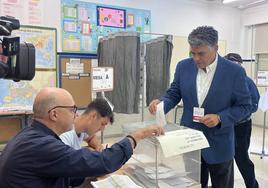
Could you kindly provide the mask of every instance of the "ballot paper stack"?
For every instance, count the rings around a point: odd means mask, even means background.
[[[137,146],[131,159],[127,164],[128,168],[127,175],[140,184],[147,188],[166,188],[173,187],[177,188],[186,187],[194,187],[200,185],[200,171],[201,149],[209,146],[207,141],[202,132],[173,124],[167,124],[163,127],[166,131],[164,136],[153,137],[140,141]],[[134,123],[136,127],[139,127],[138,123]],[[140,126],[145,126],[142,122]],[[127,125],[131,127],[131,124]]]
[[[137,181],[142,183],[143,186],[147,188],[154,188],[158,187],[163,188],[183,188],[190,187],[197,184],[197,182],[187,176],[191,172],[177,172],[173,169],[169,167],[165,166],[159,166],[158,169],[158,174],[156,175],[153,164],[150,165],[152,166],[146,165],[147,166],[132,165],[128,167],[127,173],[128,175]]]

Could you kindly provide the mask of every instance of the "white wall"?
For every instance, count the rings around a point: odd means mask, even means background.
[[[244,57],[245,57],[249,58],[250,56],[255,57],[254,50],[253,52],[255,40],[254,39],[255,31],[254,26],[259,24],[268,23],[268,3],[266,4],[246,9],[242,11],[241,20],[242,18],[242,24],[244,27],[244,34],[243,47],[242,49]],[[260,110],[257,111],[257,112],[253,114],[253,123],[259,125],[263,125],[264,113]],[[264,89],[262,88],[258,88],[261,95],[262,94],[264,93]],[[247,71],[248,75],[250,75],[253,79],[255,75],[253,75]],[[254,70],[255,68],[255,63],[251,66]],[[256,70],[252,71],[250,72],[256,72],[254,71]]]
[[[262,5],[246,9],[241,12],[241,17],[242,29],[241,36],[242,34],[241,52],[243,56],[243,58],[249,58],[247,59],[254,57],[253,48],[254,50],[254,34],[255,36],[254,26],[259,24],[268,23],[268,3]],[[253,40],[252,38],[253,36]]]
[[[214,27],[219,31],[219,39],[227,41],[227,52],[232,51],[240,52],[240,42],[241,40],[240,35],[242,27],[241,26],[241,11],[233,8],[221,6],[217,4],[215,5],[207,2],[207,4],[190,0],[145,0],[147,1],[141,0],[112,0],[114,1],[106,0],[100,0],[96,1],[92,0],[88,0],[88,2],[92,2],[106,4],[110,4],[120,6],[131,7],[151,10],[152,20],[152,32],[156,33],[171,34],[182,36],[186,36],[196,27],[202,25],[210,25]]]
[[[241,23],[241,11],[236,9],[217,4],[199,2],[196,0],[145,0],[112,0],[114,1],[106,0],[84,0],[89,2],[128,7],[152,10],[151,11],[152,19],[152,32],[158,33],[169,34],[180,36],[187,36],[196,27],[202,25],[210,25],[219,31],[219,38],[222,40],[226,40],[227,46],[226,52],[241,52],[241,46],[240,42],[242,38],[240,34],[242,30]],[[61,51],[61,29],[60,24],[61,13],[60,0],[42,0],[43,12],[42,26],[53,27],[58,29],[58,51]],[[21,21],[22,24],[29,24],[22,20]]]
[[[261,24],[264,23],[268,23],[268,3],[263,5],[262,5],[246,9],[243,11],[242,12],[242,24],[246,26],[253,25]]]

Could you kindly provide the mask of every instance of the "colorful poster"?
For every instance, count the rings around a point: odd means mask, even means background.
[[[151,32],[151,13],[149,10],[135,9],[131,8],[114,6],[98,4],[82,1],[70,0],[61,0],[61,7],[62,47],[62,52],[68,52],[87,53],[96,54],[97,52],[98,41],[100,37],[106,36],[109,34],[121,31],[129,31],[145,33]]]
[[[122,9],[118,9],[105,7],[98,6],[97,9],[97,22],[99,26],[105,26],[112,27],[125,28],[126,18],[125,13],[126,11]]]

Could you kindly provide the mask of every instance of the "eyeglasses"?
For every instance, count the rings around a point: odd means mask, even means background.
[[[71,106],[56,106],[52,108],[49,110],[48,109],[48,113],[49,113],[53,110],[57,108],[68,108],[72,109],[72,112],[75,113],[77,112],[78,107],[75,105]]]

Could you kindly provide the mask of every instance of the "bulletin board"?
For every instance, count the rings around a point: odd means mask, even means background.
[[[115,32],[121,31],[150,32],[151,30],[151,12],[148,10],[137,9],[122,7],[108,5],[98,4],[87,2],[82,1],[66,0],[61,0],[61,10],[62,44],[62,52],[72,52],[87,53],[96,54],[97,50],[98,42],[99,38]]]
[[[92,99],[91,84],[92,84],[91,75],[91,58],[93,57],[74,56],[66,55],[68,56],[62,55],[64,56],[60,55],[59,58],[59,85],[60,87],[65,89],[70,92],[74,99],[76,106],[81,109],[86,108],[89,103]]]

